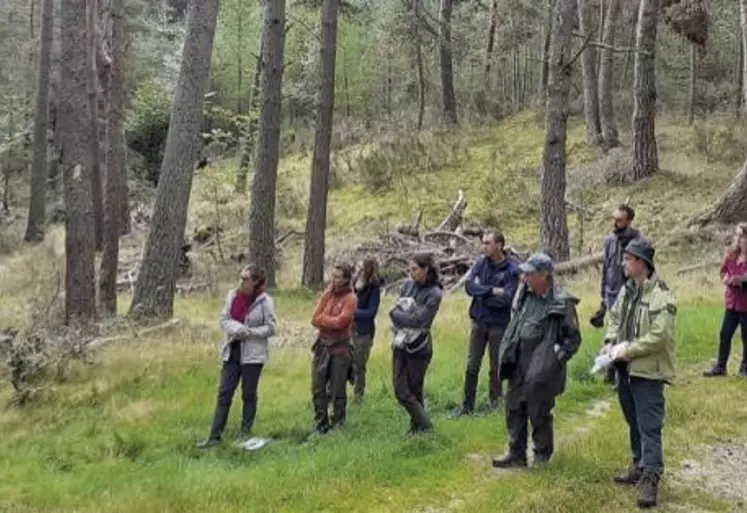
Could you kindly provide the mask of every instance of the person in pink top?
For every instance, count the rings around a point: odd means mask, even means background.
[[[741,324],[741,333],[743,345],[743,353],[739,373],[741,377],[747,378],[747,223],[742,223],[738,226],[734,245],[729,249],[721,267],[720,274],[723,282],[726,287],[725,297],[726,309],[721,329],[718,359],[714,367],[703,374],[707,377],[725,376],[727,372],[727,365],[730,352],[732,339],[737,329]]]

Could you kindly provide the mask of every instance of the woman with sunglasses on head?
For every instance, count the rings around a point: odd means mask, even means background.
[[[425,375],[433,354],[432,346],[431,327],[442,301],[443,289],[434,260],[431,255],[417,255],[409,263],[410,278],[403,284],[397,304],[390,312],[394,330],[393,357],[393,378],[395,394],[400,404],[407,410],[411,420],[409,434],[416,434],[431,431],[433,427],[430,419],[424,407],[423,394]]]
[[[243,405],[241,431],[241,437],[249,436],[256,414],[258,384],[263,367],[268,359],[268,341],[276,332],[276,320],[272,299],[266,291],[266,281],[264,273],[256,266],[248,265],[241,271],[239,288],[229,291],[220,319],[224,340],[221,350],[222,367],[216,407],[210,435],[207,439],[197,444],[197,448],[208,448],[219,444],[227,421],[234,392],[241,380]]]

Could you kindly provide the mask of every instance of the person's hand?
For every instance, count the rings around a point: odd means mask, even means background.
[[[626,362],[630,360],[630,359],[624,356],[624,353],[627,348],[629,344],[628,342],[622,342],[611,347],[609,357],[614,361],[621,361]]]

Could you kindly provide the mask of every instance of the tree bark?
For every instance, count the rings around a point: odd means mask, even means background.
[[[737,85],[735,103],[735,109],[734,113],[736,118],[740,118],[743,102],[744,76],[743,77],[744,62],[744,46],[742,40],[742,26],[741,19],[736,28],[735,68],[734,73],[734,79]]]
[[[113,316],[117,311],[117,290],[116,286],[119,256],[119,237],[122,231],[122,192],[126,163],[126,147],[124,125],[125,91],[124,80],[126,57],[125,0],[111,0],[111,42],[112,58],[110,72],[109,103],[106,134],[108,138],[105,195],[103,255],[101,262],[99,289],[100,293],[99,300],[104,313]]]
[[[553,16],[556,0],[548,0],[546,6],[547,12],[547,16],[545,24],[542,52],[542,60],[540,68],[540,81],[538,99],[539,97],[539,103],[544,109],[546,102],[548,80],[548,70],[550,43],[553,21]]]
[[[688,124],[691,125],[694,123],[695,110],[696,80],[697,50],[695,44],[690,43],[690,69],[689,92],[688,119]]]
[[[742,63],[741,71],[742,75],[741,82],[741,90],[743,97],[742,103],[746,109],[747,107],[747,66],[745,63],[745,52],[747,52],[747,0],[740,0],[740,14]]]
[[[143,259],[130,311],[132,315],[146,317],[172,317],[173,305],[177,275],[186,222],[194,168],[200,148],[200,133],[203,122],[203,105],[209,82],[212,51],[220,0],[192,0],[189,5],[186,34],[181,67],[177,84],[163,160],[158,183],[152,226],[145,246]]]
[[[87,85],[91,123],[89,145],[92,156],[92,166],[91,171],[94,224],[94,235],[95,247],[97,251],[101,250],[103,245],[103,192],[101,174],[99,123],[99,111],[98,107],[99,87],[96,62],[97,56],[98,29],[97,31],[98,0],[86,0],[86,28],[85,32],[87,39],[86,49],[88,78]]]
[[[657,95],[655,79],[655,59],[659,0],[641,0],[638,18],[635,59],[634,70],[634,98],[633,129],[633,179],[638,180],[651,175],[659,169],[658,152],[655,131],[656,105]]]
[[[747,161],[746,159],[741,169],[733,179],[726,191],[716,203],[690,221],[689,226],[703,226],[715,222],[725,224],[734,224],[747,221]]]
[[[576,0],[558,0],[554,10],[554,20],[551,39],[548,84],[548,93],[545,118],[546,130],[541,181],[541,242],[544,250],[550,252],[556,261],[565,261],[569,259],[570,253],[565,201],[566,185],[566,149],[568,102],[570,88],[571,70],[569,59],[571,36],[576,15],[577,4]]]
[[[483,87],[486,92],[490,91],[490,72],[495,42],[495,35],[497,23],[498,11],[498,0],[492,0],[488,27],[488,33],[484,65],[484,85]]]
[[[442,87],[442,105],[444,122],[448,125],[453,126],[458,124],[457,107],[455,92],[454,87],[451,30],[452,6],[453,0],[441,0],[439,14],[439,49],[440,71]]]
[[[282,107],[282,81],[284,69],[285,27],[285,0],[269,0],[265,7],[261,54],[263,74],[261,79],[262,107],[259,122],[259,139],[251,195],[251,204],[249,220],[249,253],[251,261],[264,270],[269,285],[274,286],[276,282],[275,255],[275,212],[277,173],[279,157],[279,142]]]
[[[93,320],[96,314],[96,295],[94,261],[95,243],[94,237],[92,191],[91,119],[90,102],[87,95],[89,78],[88,48],[86,36],[87,16],[85,0],[61,0],[61,79],[60,112],[62,159],[66,213],[66,276],[65,315],[67,324],[87,323]]]
[[[615,116],[614,103],[614,55],[613,49],[617,23],[620,13],[620,0],[609,0],[609,5],[605,18],[602,41],[605,46],[600,50],[599,93],[600,124],[602,141],[606,147],[613,147],[619,145],[619,138]]]
[[[323,283],[328,188],[330,164],[330,147],[333,124],[335,70],[337,27],[339,0],[323,0],[322,16],[321,75],[322,81],[316,122],[315,143],[312,166],[309,201],[304,246],[302,284],[312,289],[319,286]]]
[[[48,172],[47,165],[47,156],[49,117],[49,93],[52,43],[53,39],[54,0],[43,0],[42,9],[42,21],[35,104],[32,165],[29,210],[26,232],[24,237],[26,241],[33,242],[42,240],[45,232],[46,212],[46,197]]]
[[[595,145],[601,143],[601,134],[597,72],[597,55],[596,48],[588,45],[583,51],[581,56],[582,66],[584,105],[588,142]],[[587,0],[577,0],[578,6],[578,15],[580,30],[584,37],[590,41],[595,40],[594,32],[591,14],[592,9],[588,5]]]
[[[259,55],[256,60],[255,70],[251,93],[250,104],[250,114],[251,118],[248,125],[244,143],[242,147],[239,165],[236,178],[235,191],[238,194],[245,194],[249,168],[255,153],[258,124],[259,120],[255,115],[258,106],[260,91],[260,82],[262,71],[262,58],[261,53],[264,47],[262,37],[260,41]]]
[[[424,119],[426,94],[425,87],[425,76],[423,60],[422,43],[420,39],[419,22],[419,10],[420,0],[412,0],[412,8],[413,12],[412,23],[412,31],[415,53],[418,87],[418,108],[417,129],[422,131]]]

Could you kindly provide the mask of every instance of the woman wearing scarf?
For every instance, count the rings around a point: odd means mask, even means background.
[[[312,392],[315,415],[315,433],[324,435],[332,428],[340,426],[345,422],[347,401],[346,386],[351,367],[351,345],[352,327],[358,300],[351,286],[352,269],[349,265],[340,264],[335,267],[332,274],[332,283],[324,292],[316,305],[312,318],[312,325],[319,330],[318,337],[312,348],[313,353],[312,374]],[[333,404],[331,424],[328,413],[330,398]]]
[[[264,365],[268,358],[268,339],[275,334],[276,320],[272,299],[266,291],[266,282],[264,274],[257,266],[249,265],[244,268],[240,274],[240,286],[229,292],[220,319],[221,328],[224,335],[224,342],[221,351],[222,367],[216,408],[209,438],[197,444],[198,448],[208,448],[219,444],[227,421],[234,392],[241,380],[243,405],[241,431],[241,438],[249,435],[256,415],[258,382]]]

